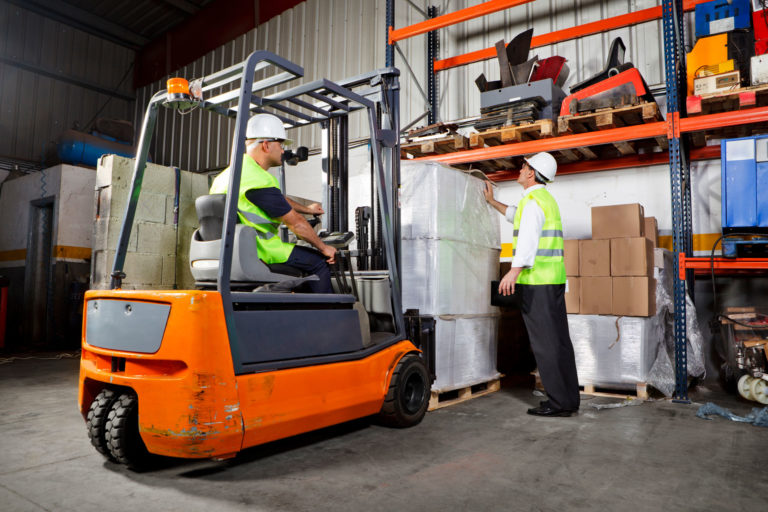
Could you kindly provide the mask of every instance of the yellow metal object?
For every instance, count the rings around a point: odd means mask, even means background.
[[[728,33],[715,35],[698,39],[692,51],[686,55],[687,75],[687,94],[690,95],[694,93],[694,78],[698,76],[707,76],[699,73],[706,73],[705,68],[717,68],[715,74],[733,70],[734,66],[733,60],[728,60]],[[730,69],[728,66],[730,61]]]

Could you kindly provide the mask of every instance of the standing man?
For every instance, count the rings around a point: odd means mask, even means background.
[[[248,120],[246,134],[246,153],[243,157],[242,170],[238,200],[238,214],[240,222],[257,230],[257,246],[259,258],[267,264],[284,264],[318,276],[319,280],[306,282],[313,293],[333,293],[328,265],[335,262],[336,249],[323,243],[306,220],[301,214],[319,215],[325,213],[318,203],[303,206],[282,195],[276,178],[266,171],[270,168],[282,164],[283,144],[289,144],[283,124],[278,117],[270,114],[256,114]],[[307,241],[320,252],[293,244],[282,242],[278,230],[282,222],[301,239]],[[211,194],[227,194],[230,171],[228,167],[215,178],[210,190]]]
[[[542,152],[525,159],[517,181],[524,189],[524,194],[517,207],[510,207],[494,199],[491,184],[486,182],[485,196],[487,201],[514,225],[513,244],[513,259],[510,271],[501,279],[498,292],[503,295],[517,294],[520,298],[522,313],[542,382],[548,395],[548,400],[541,402],[539,407],[528,409],[528,414],[543,416],[569,416],[579,410],[580,398],[573,346],[570,338],[564,296],[566,279],[563,255],[563,239],[561,219],[558,204],[544,186],[553,181],[557,170],[557,163],[552,155]]]

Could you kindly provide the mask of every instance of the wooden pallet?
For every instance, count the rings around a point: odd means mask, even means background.
[[[590,384],[580,385],[579,388],[581,393],[593,396],[598,396],[616,398],[625,398],[630,397],[644,400],[648,399],[647,383],[643,382],[637,382],[634,390],[620,390],[607,387]],[[535,378],[535,388],[540,391],[545,391],[537,371],[531,373]]]
[[[603,109],[590,113],[559,116],[557,130],[560,135],[590,132],[655,122],[664,120],[656,102],[644,102],[639,104],[616,108]],[[592,160],[601,157],[593,148],[584,147],[561,151],[566,160],[573,161],[580,160],[582,156],[587,159]],[[636,154],[638,149],[638,143],[633,141],[622,141],[611,143],[621,156]],[[668,145],[666,136],[655,137],[655,144],[665,151]]]
[[[686,99],[686,109],[688,117],[715,113],[732,111],[768,105],[768,84],[740,88],[728,91],[688,96]]]
[[[552,137],[556,135],[554,120],[545,119],[529,123],[525,123],[518,125],[497,127],[470,134],[469,144],[472,149],[482,148],[488,146],[494,146],[531,140],[536,140]],[[504,170],[513,169],[517,167],[512,159],[503,158],[487,161],[486,166],[493,170]]]
[[[459,151],[469,149],[469,139],[459,134],[452,134],[436,138],[431,137],[420,139],[414,139],[409,142],[401,144],[401,159],[405,159],[411,154],[414,158],[419,157]]]
[[[500,389],[500,379],[495,379],[490,381],[472,386],[461,388],[454,390],[443,392],[432,391],[428,409],[430,411],[456,404],[495,392]]]

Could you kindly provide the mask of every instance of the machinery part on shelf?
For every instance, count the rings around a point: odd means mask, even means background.
[[[518,85],[525,84],[529,82],[533,71],[538,61],[538,55],[537,55],[525,62],[517,65],[512,66],[512,72],[514,83]]]
[[[526,61],[530,50],[533,33],[533,28],[532,28],[520,33],[514,37],[506,47],[507,60],[512,66],[520,64]]]
[[[739,395],[748,400],[754,400],[751,391],[751,386],[753,378],[748,374],[744,374],[739,380],[737,384],[737,388]]]
[[[427,410],[430,396],[430,381],[427,367],[418,354],[412,353],[404,355],[398,363],[392,375],[388,391],[380,413],[381,422],[389,426],[403,428],[416,425],[421,422]]]
[[[510,63],[507,57],[506,47],[503,39],[496,43],[497,58],[499,63],[501,82],[503,87],[508,87],[515,84],[513,77]]]
[[[109,450],[105,437],[105,429],[107,421],[107,417],[113,405],[120,395],[111,389],[105,387],[96,397],[91,404],[87,414],[86,425],[90,441],[97,451],[113,462],[116,460]]]
[[[141,437],[138,427],[138,396],[132,390],[122,393],[113,404],[108,414],[105,430],[105,439],[111,456],[118,462],[134,469],[144,469],[153,461],[154,456],[149,453]]]
[[[753,378],[750,387],[750,392],[752,399],[762,404],[768,405],[768,382],[761,378]]]
[[[621,38],[617,37],[612,41],[609,53],[609,57],[603,70],[589,78],[577,84],[572,85],[570,89],[572,94],[588,87],[594,85],[618,74],[634,67],[632,63],[624,63],[624,57],[626,48]]]
[[[569,67],[566,65],[567,59],[560,56],[554,56],[542,59],[537,62],[530,79],[531,83],[549,78],[552,79],[556,87],[562,88],[570,73]]]
[[[601,91],[589,96],[588,92],[591,88],[585,89],[576,94],[566,97],[561,108],[561,115],[575,115],[579,113],[590,112],[606,108],[618,108],[639,103],[639,101],[634,84],[630,83],[621,83],[615,87]],[[597,88],[612,79],[609,79],[591,87]],[[579,99],[578,96],[586,92],[583,99]]]

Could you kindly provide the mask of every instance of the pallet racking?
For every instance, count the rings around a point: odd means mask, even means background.
[[[649,139],[666,138],[667,151],[648,154],[638,154],[603,160],[582,161],[564,165],[561,174],[580,173],[669,163],[670,173],[674,263],[674,295],[675,401],[688,402],[686,310],[686,294],[693,294],[694,271],[713,264],[718,272],[739,271],[768,268],[768,259],[719,258],[713,263],[707,258],[693,258],[690,161],[720,158],[720,146],[690,147],[690,135],[710,130],[768,122],[768,107],[754,107],[736,111],[686,117],[686,74],[684,38],[685,32],[684,14],[706,0],[662,0],[662,5],[536,36],[532,40],[532,47],[542,46],[658,19],[662,19],[666,86],[667,111],[665,120],[629,126],[466,150],[418,158],[450,164],[463,164],[488,160],[501,160],[541,151],[556,151]],[[426,21],[398,29],[394,29],[394,0],[387,0],[387,66],[394,65],[394,43],[424,33],[428,33],[428,100],[430,104],[429,124],[436,122],[438,88],[437,73],[446,69],[491,58],[495,55],[495,47],[437,60],[438,29],[532,1],[528,0],[492,0],[454,12],[438,16],[435,8],[428,8]],[[499,181],[515,179],[517,174],[513,169],[494,173],[490,178]]]

